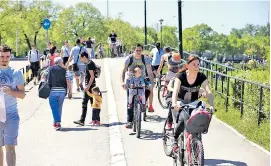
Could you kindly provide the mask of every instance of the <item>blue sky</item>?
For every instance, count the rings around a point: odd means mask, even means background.
[[[183,2],[183,29],[193,26],[197,24],[206,23],[216,31],[220,33],[230,34],[231,28],[243,28],[247,24],[265,25],[268,21],[269,17],[270,2],[266,0],[252,0],[248,1],[240,0],[229,0],[225,1],[219,0],[211,0],[207,1],[199,0],[187,0]],[[147,0],[147,25],[159,29],[158,20],[162,18],[164,20],[163,25],[171,25],[178,26],[178,13],[177,0]],[[109,0],[109,17],[117,17],[118,13],[122,13],[122,19],[130,23],[135,26],[144,26],[144,0]],[[67,7],[75,4],[78,2],[90,2],[101,11],[102,15],[107,16],[107,0],[81,0],[77,1],[67,0],[52,0],[55,2]]]

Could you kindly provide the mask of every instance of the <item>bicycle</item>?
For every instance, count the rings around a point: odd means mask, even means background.
[[[168,89],[167,87],[169,83],[169,81],[165,81],[164,85],[163,86],[160,82],[160,86],[158,88],[158,99],[159,103],[163,109],[167,109],[168,107],[167,101],[166,100],[168,93]],[[161,101],[164,99],[166,101]]]
[[[177,143],[178,147],[175,149],[172,148],[172,143],[168,146],[168,140],[174,140],[174,136],[175,132],[174,130],[179,118],[180,112],[177,115],[176,121],[173,115],[173,128],[169,129],[166,129],[166,125],[169,119],[165,121],[163,134],[163,145],[164,151],[166,155],[173,158],[173,165],[175,166],[179,165],[184,166],[184,165],[191,166],[204,166],[204,152],[203,145],[201,139],[201,134],[207,134],[208,130],[211,120],[213,112],[209,109],[204,106],[205,102],[199,101],[196,106],[190,104],[186,104],[180,107],[180,109],[190,115],[189,112],[197,110],[197,113],[189,117],[188,121],[183,124],[185,124],[185,128],[184,132],[180,134],[179,138],[177,139]],[[199,115],[205,115],[205,122],[203,126],[197,127],[199,126],[193,126],[192,119]],[[174,109],[170,103],[169,109]],[[199,148],[194,149],[195,146]]]
[[[118,53],[117,52],[116,43],[112,43],[110,44],[110,48],[111,58],[112,58],[116,57]]]
[[[128,87],[128,89],[132,89],[136,90],[136,93],[134,97],[133,98],[133,104],[134,102],[133,109],[133,113],[134,115],[132,124],[133,128],[133,132],[136,132],[136,137],[139,138],[140,138],[141,128],[141,113],[143,113],[143,119],[145,122],[146,118],[146,113],[145,115],[146,110],[143,107],[141,96],[139,96],[138,90],[141,89],[145,89],[145,87],[141,86],[134,86],[132,87]]]

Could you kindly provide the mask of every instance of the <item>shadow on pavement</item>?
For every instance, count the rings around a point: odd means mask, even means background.
[[[222,166],[247,166],[247,164],[243,162],[237,161],[226,160],[220,159],[205,159],[205,164],[203,165],[208,166],[219,166],[217,165]]]
[[[114,122],[112,123],[106,124],[102,124],[101,127],[105,127],[116,126],[121,126],[127,124],[123,122]]]
[[[61,131],[62,132],[75,131],[88,131],[93,130],[97,130],[99,129],[91,128],[82,128],[76,127],[78,128],[61,128],[60,132]]]
[[[141,129],[143,130],[141,130],[140,139],[145,140],[154,140],[161,139],[162,137],[162,133],[154,133],[153,131]],[[131,133],[128,135],[135,135],[135,133]]]
[[[83,98],[81,97],[72,97],[71,100],[73,99],[77,99],[81,100]],[[65,97],[65,99],[70,99],[67,97]]]
[[[107,91],[101,91],[101,93],[107,93]]]
[[[158,115],[151,115],[153,116],[147,115],[146,120],[147,122],[156,123],[160,123],[166,120],[166,118],[163,118]]]

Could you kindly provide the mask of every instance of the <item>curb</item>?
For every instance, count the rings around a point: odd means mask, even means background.
[[[109,127],[110,143],[111,162],[111,166],[127,166],[125,158],[124,151],[121,134],[118,124],[117,126],[116,124],[120,123],[118,117],[116,109],[116,106],[114,94],[111,82],[111,78],[110,71],[108,64],[108,58],[105,59],[104,60],[104,69],[106,84],[107,93],[108,109],[109,107],[108,112]]]
[[[249,143],[253,146],[257,148],[268,155],[270,155],[270,152],[264,149],[264,148],[257,144],[249,140],[243,135],[240,133],[235,129],[221,120],[219,119],[215,116],[213,116],[214,119],[218,121],[218,122],[222,124],[237,135],[237,136],[241,137],[241,138]]]

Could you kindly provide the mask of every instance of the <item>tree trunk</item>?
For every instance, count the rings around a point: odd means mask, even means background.
[[[24,33],[25,39],[27,43],[29,50],[31,50],[31,45],[28,37],[27,34]]]
[[[36,42],[38,33],[38,31],[35,32],[34,40],[35,41],[33,41],[35,46],[36,46]]]

